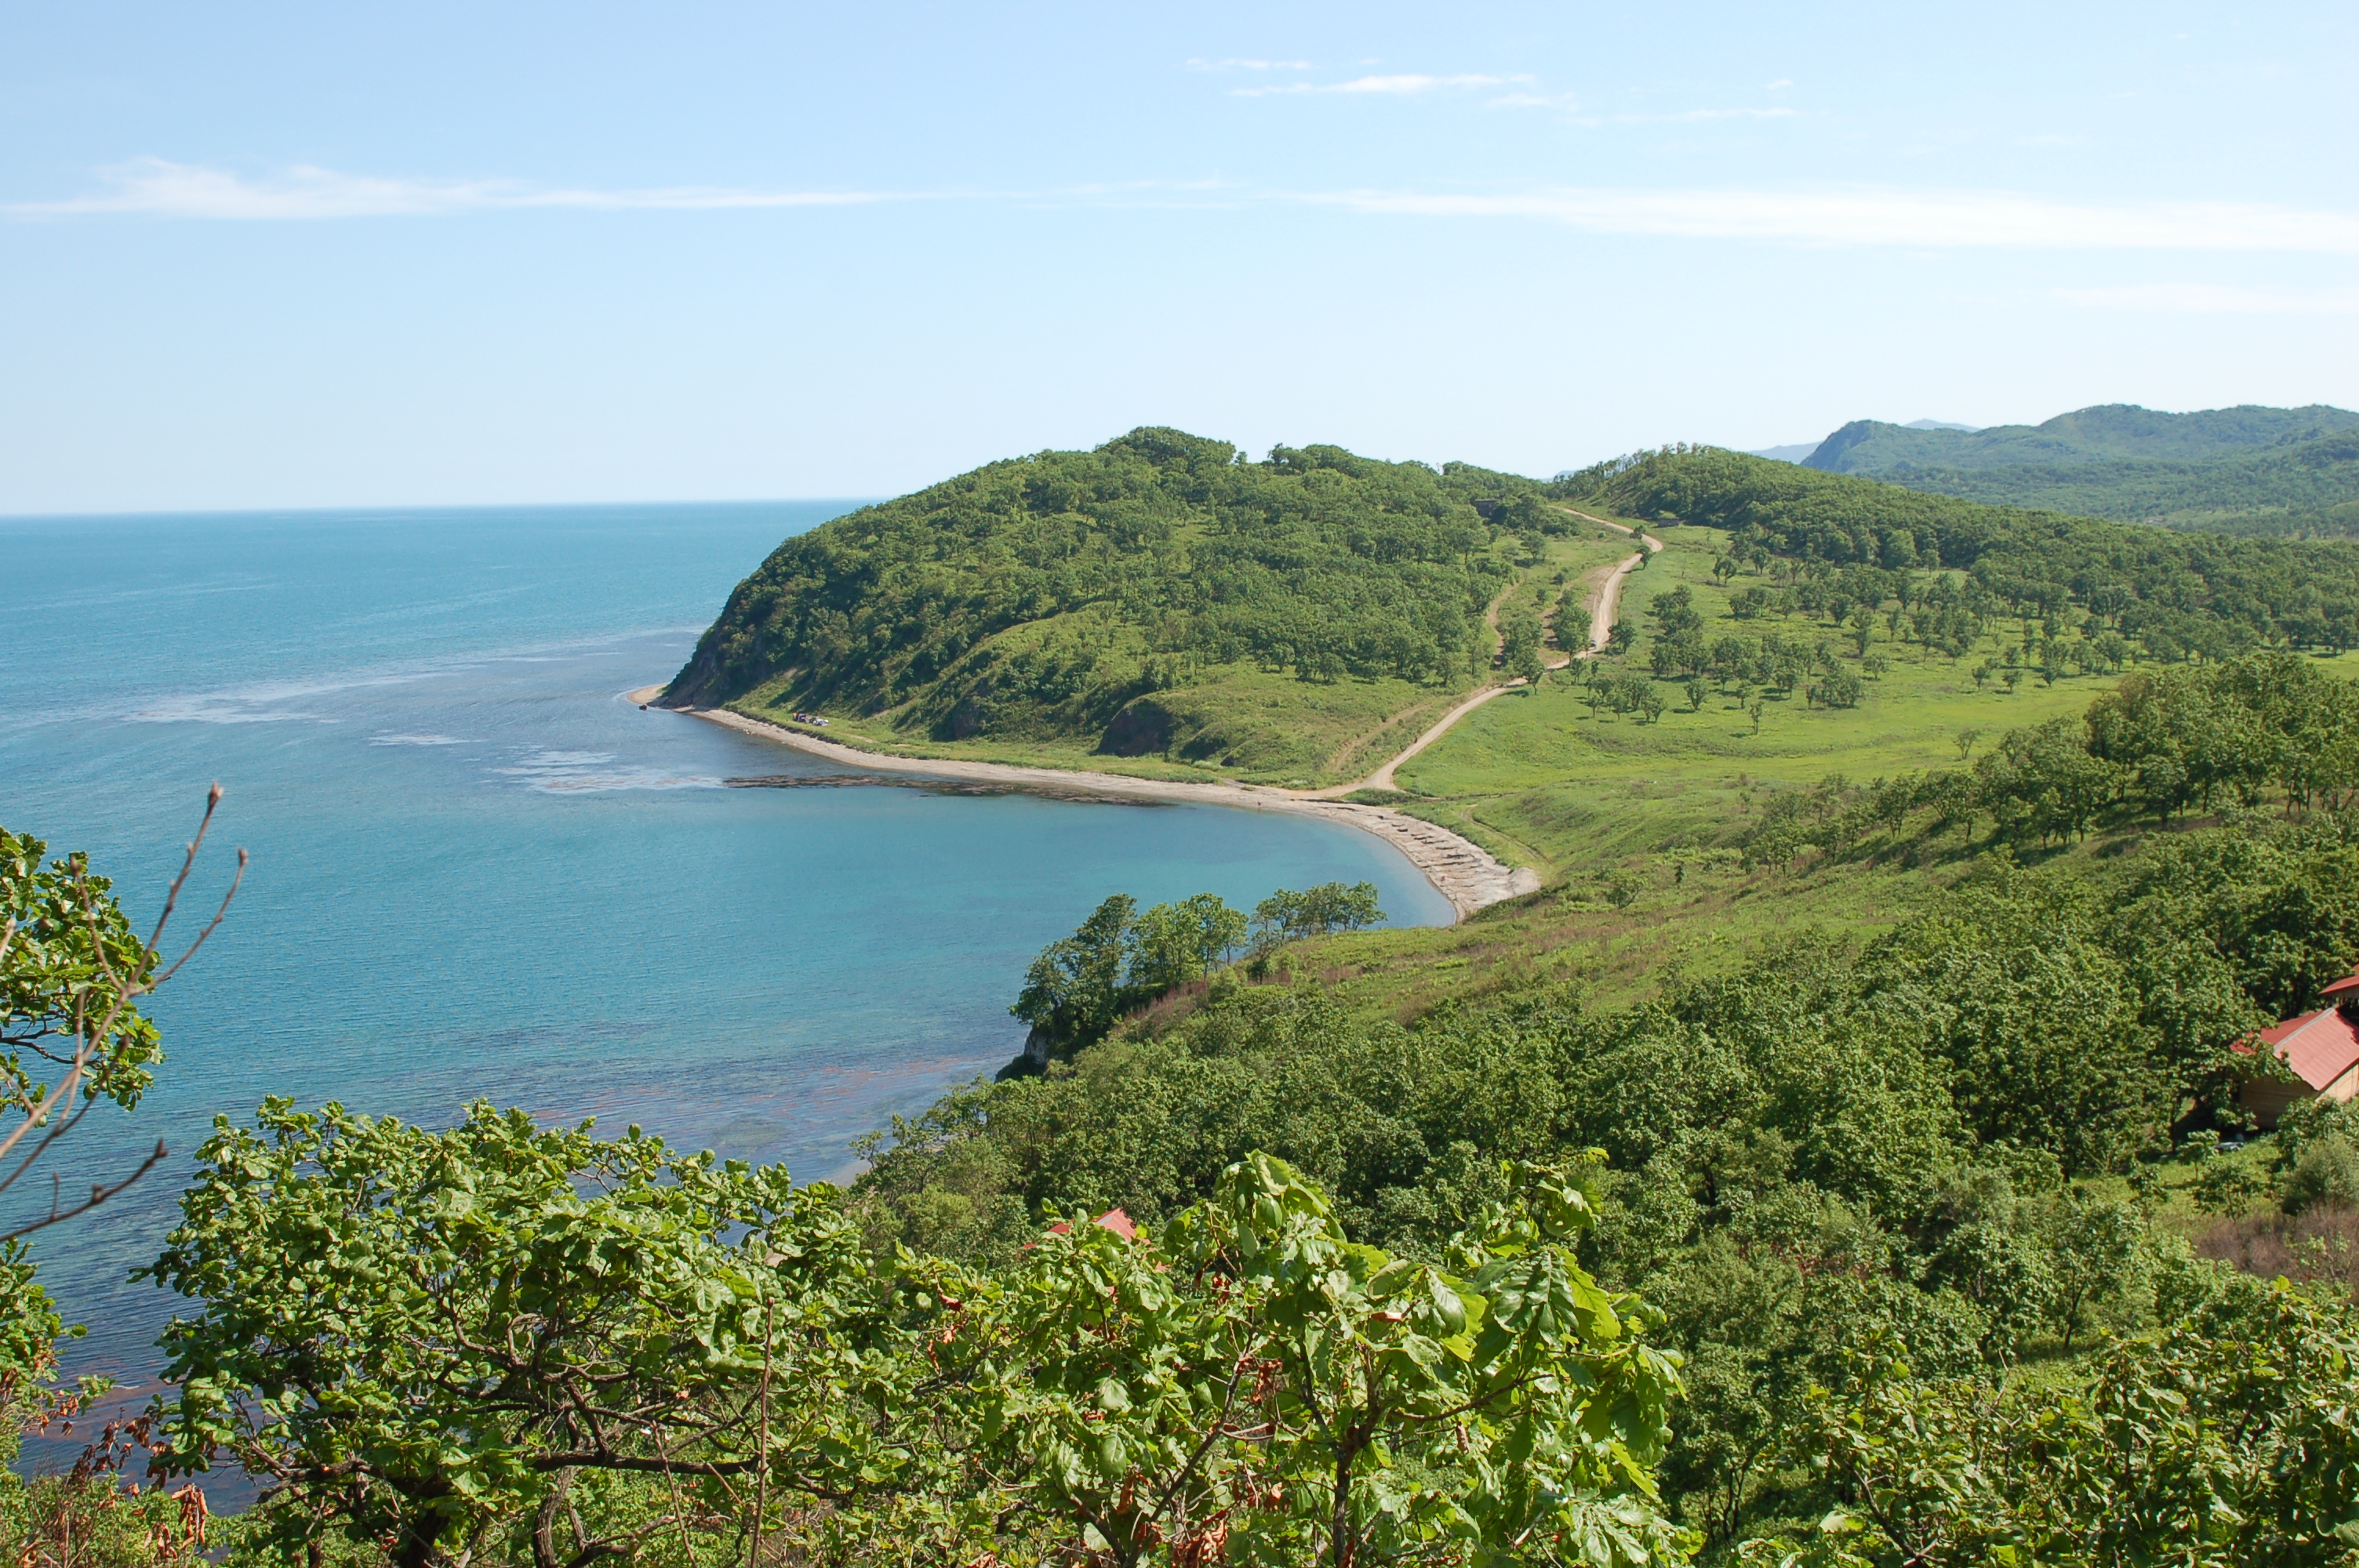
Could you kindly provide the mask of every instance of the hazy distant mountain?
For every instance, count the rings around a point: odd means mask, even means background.
[[[1823,445],[1821,441],[1806,442],[1749,450],[1747,454],[1788,462],[1803,463]],[[1972,433],[1983,427],[1929,419],[1919,419],[1898,427],[1888,427],[1909,430],[1933,430]]]
[[[2288,409],[2248,406],[2177,415],[2116,404],[2081,409],[2035,426],[2004,426],[1975,429],[1923,420],[1906,426],[1870,420],[1854,421],[1832,433],[1800,461],[1820,470],[1873,477],[1917,490],[1997,504],[2043,508],[2114,519],[2242,533],[2359,533],[2359,413],[2321,405]]]

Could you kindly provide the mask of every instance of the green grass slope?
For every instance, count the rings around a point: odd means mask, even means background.
[[[1587,557],[1564,543],[1593,530],[1543,504],[1537,483],[1469,467],[1375,462],[1332,447],[1277,449],[1266,462],[1247,462],[1229,443],[1144,428],[1088,452],[1051,452],[995,463],[896,501],[863,509],[783,545],[737,589],[662,700],[676,705],[724,705],[767,719],[824,713],[837,737],[908,752],[1095,765],[1111,757],[1148,772],[1199,766],[1248,777],[1310,781],[1349,776],[1355,760],[1489,674],[1496,641],[1484,611],[1527,575],[1586,569]]]
[[[2054,510],[2109,519],[2244,534],[2332,535],[2359,531],[2359,415],[2323,405],[2288,409],[2250,406],[2169,415],[2125,405],[2076,410],[2038,426],[2006,426],[1972,432],[1914,428],[1875,421],[1856,421],[1832,434],[1803,463],[1817,470],[1879,478],[1908,488],[1994,504]]]
[[[2126,675],[2295,642],[2321,671],[2359,673],[2347,621],[2359,597],[2359,553],[2347,546],[2212,538],[1982,506],[1712,449],[1658,453],[1623,471],[1582,509],[1650,524],[1665,546],[1625,587],[1622,620],[1636,634],[1626,655],[1556,672],[1536,689],[1492,701],[1397,773],[1403,806],[1543,874],[1543,892],[1450,930],[1380,932],[1303,957],[1349,1006],[1407,1020],[1451,1002],[1557,985],[1614,1005],[1643,998],[1680,976],[1727,972],[1810,930],[1846,939],[1888,928],[1940,890],[1954,871],[1943,857],[1783,859],[1754,852],[1785,813],[1835,813],[1882,779],[1961,766],[2012,731],[2077,715]],[[1694,624],[1676,631],[1661,611],[1676,596]],[[1633,687],[1652,691],[1656,711],[1628,705]]]

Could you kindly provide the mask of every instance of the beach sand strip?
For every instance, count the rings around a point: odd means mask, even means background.
[[[861,770],[993,783],[1071,799],[1079,791],[1094,797],[1208,805],[1317,816],[1369,833],[1393,847],[1449,901],[1460,920],[1493,903],[1539,890],[1539,876],[1530,869],[1508,867],[1460,834],[1395,810],[1266,786],[1143,779],[1108,773],[955,760],[905,758],[861,749],[724,709],[688,708],[675,710]],[[627,699],[646,705],[662,689],[648,687],[627,693]]]

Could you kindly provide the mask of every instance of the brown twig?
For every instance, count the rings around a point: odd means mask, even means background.
[[[149,1156],[131,1173],[111,1186],[93,1184],[89,1199],[69,1209],[58,1210],[53,1200],[52,1211],[47,1217],[0,1234],[1,1244],[90,1211],[133,1184],[167,1156],[168,1149],[160,1139]]]

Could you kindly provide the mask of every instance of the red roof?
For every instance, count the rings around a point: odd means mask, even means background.
[[[1136,1239],[1136,1225],[1122,1208],[1115,1207],[1098,1217],[1093,1223],[1099,1227],[1110,1231],[1126,1241]],[[1049,1227],[1050,1234],[1068,1234],[1071,1227],[1060,1220]]]
[[[2355,969],[2353,973],[2329,984],[2321,989],[2321,995],[2335,996],[2359,989],[2359,969]]]
[[[2277,1047],[2278,1055],[2313,1091],[2321,1091],[2359,1063],[2359,1028],[2336,1007],[2329,1008],[2283,1022],[2259,1033],[2260,1042]]]

